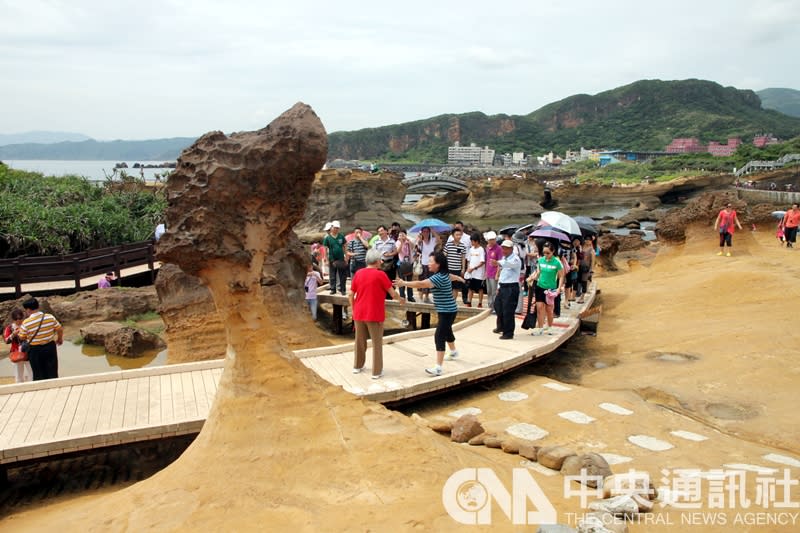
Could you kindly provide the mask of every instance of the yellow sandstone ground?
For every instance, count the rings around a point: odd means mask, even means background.
[[[633,265],[621,275],[600,278],[604,310],[598,338],[577,338],[568,349],[585,351],[586,360],[612,365],[601,369],[579,364],[580,382],[565,384],[569,391],[545,387],[555,380],[533,375],[534,366],[496,382],[491,390],[475,389],[415,406],[424,417],[445,416],[460,408],[475,407],[488,426],[500,430],[518,423],[534,424],[550,432],[540,443],[568,445],[577,451],[612,454],[622,462],[611,466],[616,473],[633,468],[646,471],[661,485],[662,469],[693,468],[708,470],[742,464],[779,469],[786,467],[763,456],[799,458],[795,392],[800,372],[796,348],[800,339],[793,309],[799,295],[800,252],[779,248],[770,232],[736,233],[734,258],[717,257],[713,231],[691,230],[686,245],[662,248],[649,266]],[[521,466],[521,458],[495,449],[453,444],[401,414],[349,397],[306,374],[298,364],[266,362],[253,370],[266,391],[263,397],[245,395],[206,426],[224,447],[201,435],[178,462],[149,479],[114,493],[87,496],[17,513],[0,521],[0,530],[41,531],[55,527],[67,531],[203,530],[208,531],[351,531],[464,530],[443,511],[442,488],[449,475],[462,468],[489,467],[510,487],[511,469]],[[711,509],[705,500],[694,518],[677,509],[656,509],[651,523],[632,524],[630,531],[796,531],[800,525],[757,525],[755,512],[776,511],[762,508]],[[578,496],[565,495],[563,477],[533,470],[533,474],[565,523],[582,510]],[[627,440],[632,435],[646,435],[673,445],[665,451],[650,451]],[[492,530],[518,531],[495,505]],[[558,415],[575,410],[595,419],[582,425]],[[497,394],[514,390],[528,397],[514,402],[500,400]],[[726,524],[700,525],[720,510],[725,512]],[[745,496],[756,499],[755,472],[748,476]],[[609,403],[632,411],[629,415],[617,414],[599,407]],[[671,432],[690,432],[708,439],[694,442]],[[800,491],[794,486],[791,500],[800,502]],[[789,474],[796,479],[800,469],[793,467]]]

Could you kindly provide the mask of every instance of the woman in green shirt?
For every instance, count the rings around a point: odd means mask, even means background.
[[[554,300],[559,293],[563,293],[565,278],[563,265],[560,259],[555,256],[551,243],[545,243],[543,247],[543,256],[538,259],[536,271],[528,279],[529,284],[535,282],[534,290],[537,312],[537,327],[532,333],[533,335],[553,334],[550,330],[553,324]],[[547,325],[544,326],[545,314],[547,319]]]

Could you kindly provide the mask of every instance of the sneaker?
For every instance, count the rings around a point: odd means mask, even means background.
[[[723,254],[722,250],[721,252],[720,250],[716,255],[718,256],[722,256]]]
[[[544,326],[541,331],[541,335],[546,335],[544,334],[550,335],[551,333],[550,329],[552,329],[548,326]]]
[[[551,328],[547,328],[546,333],[546,334],[551,336],[556,335],[557,335],[557,331]]]
[[[454,351],[452,351],[445,356],[445,359],[450,360],[454,360],[458,358],[459,354],[460,353],[456,350]]]
[[[363,371],[365,367],[363,366],[360,368],[353,368],[352,371],[353,374],[358,374],[362,372]]]
[[[729,252],[728,251],[725,255],[728,257],[731,257],[731,253]]]
[[[531,333],[532,336],[539,336],[543,335],[544,331],[544,328],[533,328],[532,332]]]
[[[372,374],[371,379],[375,380],[379,379],[383,377],[383,373],[379,373],[381,374],[373,375]]]
[[[426,368],[425,371],[428,374],[432,376],[440,376],[442,373],[442,368],[438,365],[430,368]]]

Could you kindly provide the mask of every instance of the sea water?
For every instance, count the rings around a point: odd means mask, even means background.
[[[68,175],[75,175],[84,177],[92,181],[103,181],[114,173],[115,164],[126,163],[129,168],[123,169],[128,175],[139,178],[143,176],[146,181],[154,181],[157,174],[162,176],[174,170],[169,168],[147,168],[143,169],[133,168],[133,164],[148,165],[156,165],[164,163],[172,163],[172,161],[105,161],[83,160],[6,160],[2,162],[14,169],[41,173],[46,176],[53,176],[60,177]]]

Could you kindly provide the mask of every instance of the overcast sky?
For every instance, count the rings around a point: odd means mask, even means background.
[[[645,78],[671,79],[703,78],[739,88],[800,87],[800,9],[798,0],[671,0],[667,2],[574,0],[416,1],[391,2],[343,0],[224,1],[196,0],[0,0],[0,134],[44,130],[79,132],[99,140],[195,137],[213,129],[228,132],[259,129],[299,100],[312,105],[329,132],[401,123],[447,113],[470,112],[525,114],[551,102],[579,93],[593,94]]]

